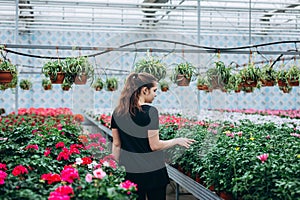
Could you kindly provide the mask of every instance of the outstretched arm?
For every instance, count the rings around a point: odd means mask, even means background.
[[[186,148],[189,148],[192,143],[196,141],[195,140],[186,138],[176,138],[168,140],[160,140],[159,137],[159,131],[157,130],[149,130],[148,132],[148,136],[150,147],[152,150],[153,151],[162,150],[170,148],[176,145],[178,145],[182,146]]]

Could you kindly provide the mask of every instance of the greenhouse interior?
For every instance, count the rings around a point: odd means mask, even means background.
[[[155,151],[152,140],[148,134],[146,145],[150,152],[162,152],[164,157],[162,169],[166,169],[168,181],[163,199],[170,200],[300,200],[300,52],[300,1],[282,0],[125,0],[0,0],[0,7],[0,182],[0,199],[6,200],[15,199],[98,199],[105,200],[142,199],[143,185],[129,179],[130,170],[117,159],[114,149],[121,140],[121,156],[124,148],[123,131],[115,121],[114,111],[126,94],[126,88],[132,74],[134,79],[142,74],[151,74],[156,80],[151,87],[158,87],[153,102],[144,101],[158,111],[157,126],[158,134],[157,143],[166,145]],[[135,91],[139,99],[152,91],[145,83]],[[136,109],[154,121],[149,112],[143,112],[144,105],[134,104]],[[181,137],[191,141],[187,147],[178,142]],[[131,114],[132,108],[127,103],[126,112]],[[159,199],[151,197],[148,190],[148,200]],[[131,132],[138,132],[139,128],[132,128]],[[133,94],[128,101],[132,102]]]

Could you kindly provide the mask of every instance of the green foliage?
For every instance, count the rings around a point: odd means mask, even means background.
[[[21,79],[19,84],[20,88],[24,90],[28,90],[32,88],[32,82],[28,79]]]
[[[288,79],[293,80],[299,80],[300,76],[300,70],[298,66],[294,65],[290,68],[289,68],[286,75]]]
[[[144,72],[151,74],[155,77],[156,77],[158,81],[165,78],[166,76],[166,65],[159,59],[155,57],[149,55],[145,58],[143,58],[137,62],[136,63],[134,67],[134,71],[137,73]]]
[[[216,62],[215,63],[215,67],[208,69],[206,73],[208,81],[209,82],[211,87],[214,88],[221,88],[225,87],[226,83],[227,85],[230,77],[231,68],[225,66],[225,65],[222,61],[218,61]]]
[[[260,68],[256,67],[253,63],[249,63],[249,65],[243,68],[240,72],[241,77],[243,81],[243,82],[247,82],[248,83],[253,81],[256,82],[260,80],[261,76],[261,72]]]
[[[277,77],[277,72],[273,67],[271,68],[268,64],[264,66],[263,65],[261,72],[261,80],[274,81],[276,81]]]
[[[58,72],[61,72],[66,73],[67,71],[67,69],[66,65],[64,61],[58,59],[53,61],[51,60],[45,63],[42,68],[42,72],[48,79],[48,77],[54,80],[56,80]]]
[[[175,66],[174,72],[172,77],[171,78],[172,80],[176,82],[177,80],[177,75],[182,75],[189,80],[193,80],[193,79],[197,74],[197,69],[192,63],[188,62],[183,62],[185,63],[180,63]]]
[[[118,89],[118,79],[115,77],[107,77],[105,84],[106,90],[109,91],[114,91]]]
[[[104,83],[102,79],[99,77],[99,79],[98,77],[92,85],[93,88],[96,89],[100,90],[104,87]]]

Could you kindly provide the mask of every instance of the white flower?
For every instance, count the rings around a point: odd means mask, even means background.
[[[83,163],[83,160],[80,158],[76,158],[76,164],[79,165]]]

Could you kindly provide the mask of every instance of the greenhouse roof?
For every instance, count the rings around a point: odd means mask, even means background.
[[[263,0],[200,0],[109,0],[18,0],[14,1],[10,0],[0,0],[0,30],[17,30],[24,33],[36,30],[49,30],[99,32],[118,32],[163,33],[211,35],[220,35],[267,36],[277,36],[282,35],[292,37],[299,37],[300,30],[299,26],[300,14],[300,1],[286,0],[275,0],[271,1]]]

